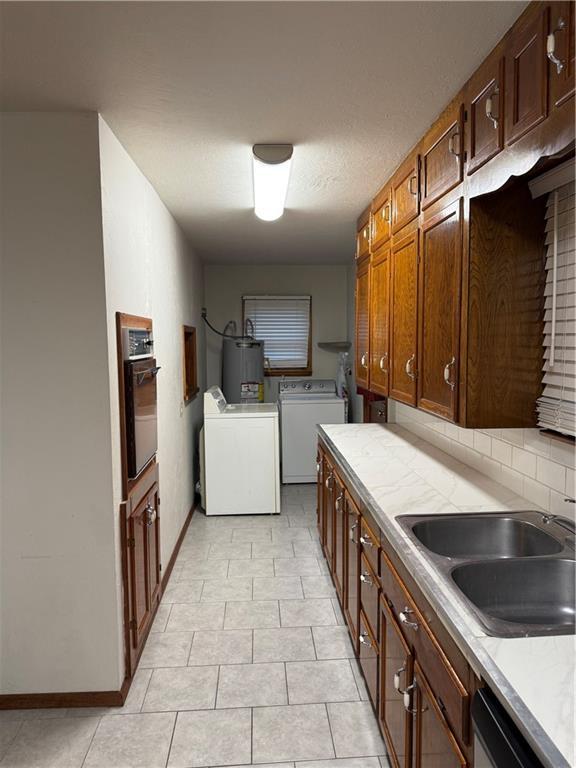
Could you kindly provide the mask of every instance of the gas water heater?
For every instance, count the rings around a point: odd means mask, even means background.
[[[222,390],[228,403],[264,402],[264,342],[247,337],[224,337],[222,349]]]

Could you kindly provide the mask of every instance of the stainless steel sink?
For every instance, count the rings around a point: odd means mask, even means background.
[[[537,628],[529,634],[543,633],[566,634],[575,632],[575,609],[576,561],[569,559],[551,558],[521,559],[475,562],[459,566],[452,570],[451,577],[460,590],[479,612],[482,623],[488,623],[489,628],[507,631],[508,627],[503,622],[521,625],[522,635],[530,627]]]
[[[416,522],[411,529],[413,534],[426,548],[435,553],[446,557],[457,558],[498,557],[502,558],[535,556],[556,554],[562,551],[563,546],[557,539],[537,527],[534,523],[509,516],[480,515],[446,516]]]
[[[515,512],[404,516],[397,519],[408,535],[435,565],[450,587],[457,590],[489,634],[506,637],[575,633],[576,596],[575,591],[576,569],[574,524],[564,518],[528,510]]]

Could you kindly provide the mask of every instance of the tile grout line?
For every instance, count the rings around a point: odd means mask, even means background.
[[[85,754],[80,768],[82,768],[85,766],[88,755],[94,741],[97,732],[100,726],[102,719],[101,715],[98,719],[98,722],[90,740],[88,747]],[[4,755],[2,761],[3,763],[5,758],[8,751]],[[16,735],[18,735],[20,728],[17,731]],[[19,724],[23,726],[23,723]]]
[[[169,760],[176,728],[177,723],[178,719],[179,713],[180,712],[176,711],[174,719],[170,741],[169,747],[167,753],[165,765],[165,768],[168,768]]]
[[[327,703],[324,703],[330,735],[332,743],[332,747],[334,755],[334,759],[337,759],[336,745],[335,745],[331,722]]]

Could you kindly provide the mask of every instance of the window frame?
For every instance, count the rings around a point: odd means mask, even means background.
[[[306,367],[298,368],[289,367],[279,368],[271,368],[264,364],[264,375],[271,378],[284,376],[293,377],[307,377],[312,375],[312,296],[299,294],[246,294],[241,297],[242,311],[242,327],[244,330],[246,321],[245,308],[245,301],[251,299],[291,299],[304,298],[308,300],[308,334],[307,357]]]

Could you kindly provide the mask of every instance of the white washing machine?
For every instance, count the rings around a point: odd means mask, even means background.
[[[317,425],[345,423],[347,416],[347,404],[345,399],[337,396],[335,380],[316,380],[305,379],[281,381],[279,385],[279,400],[281,423],[282,465],[282,483],[309,483],[316,482]]]
[[[206,515],[271,514],[280,514],[279,418],[277,405],[265,403],[227,404],[220,387],[213,386],[204,393],[204,417],[203,496]]]

